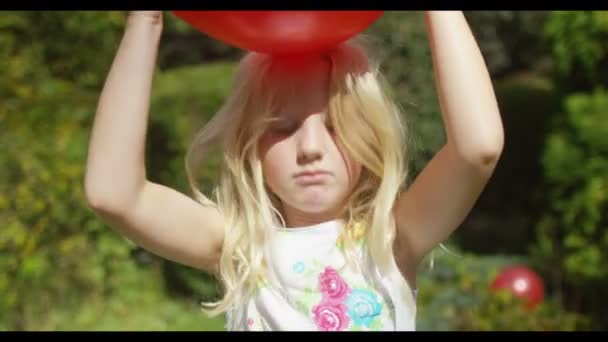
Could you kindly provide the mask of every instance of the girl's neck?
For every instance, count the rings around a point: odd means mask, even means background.
[[[319,225],[328,222],[334,221],[338,219],[337,215],[333,212],[322,213],[313,215],[312,214],[296,211],[291,210],[287,210],[284,215],[286,222],[286,226],[290,228],[296,228],[309,227]]]
[[[326,222],[338,220],[337,210],[329,210],[325,212],[321,213],[309,213],[293,208],[287,206],[283,206],[282,211],[286,226],[292,228],[309,227],[321,224]]]
[[[292,228],[303,228],[315,226],[328,222],[330,222],[335,220],[338,218],[332,217],[328,217],[326,218],[322,218],[311,220],[287,220],[286,225],[287,223],[287,227]]]
[[[340,219],[336,218],[334,219],[330,219],[326,221],[303,225],[294,226],[288,225],[284,227],[279,228],[280,231],[289,232],[305,232],[318,231],[320,230],[329,232],[330,231],[335,231],[336,229],[340,229],[344,226],[344,221]]]

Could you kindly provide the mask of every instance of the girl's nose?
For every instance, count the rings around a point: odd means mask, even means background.
[[[297,132],[298,156],[298,163],[305,163],[317,160],[322,158],[324,153],[324,134],[325,126],[323,122],[318,118],[311,116],[304,121]]]

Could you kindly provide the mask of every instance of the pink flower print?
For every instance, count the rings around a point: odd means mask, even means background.
[[[320,304],[313,307],[312,312],[314,321],[318,329],[322,331],[338,331],[346,329],[348,326],[350,321],[347,313],[348,307],[341,303],[334,303],[323,300]]]
[[[344,301],[350,293],[351,289],[348,285],[335,269],[330,267],[326,267],[323,273],[319,277],[319,284],[320,290],[323,295],[323,297],[335,303],[339,303]]]

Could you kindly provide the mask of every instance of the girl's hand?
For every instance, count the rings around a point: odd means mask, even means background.
[[[163,11],[129,11],[127,19],[128,23],[135,22],[143,22],[151,24],[154,26],[162,27],[163,21]]]

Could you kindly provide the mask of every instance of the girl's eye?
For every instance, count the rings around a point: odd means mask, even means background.
[[[271,130],[276,133],[281,134],[289,134],[294,132],[297,128],[297,123],[293,122],[283,121],[278,121],[280,122],[276,122],[271,125]]]

